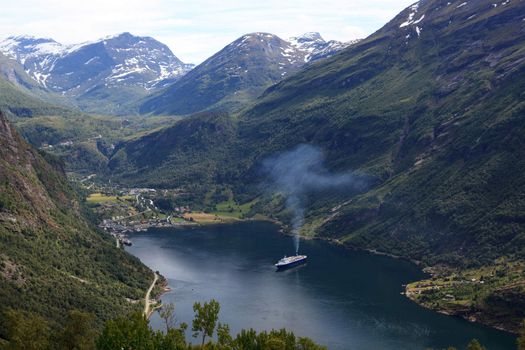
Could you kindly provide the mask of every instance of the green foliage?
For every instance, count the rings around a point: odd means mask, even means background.
[[[137,139],[118,145],[108,164],[109,170],[118,173],[117,180],[122,183],[131,184],[138,186],[146,185],[154,187],[166,187],[175,188],[183,185],[190,184],[187,189],[187,200],[203,202],[203,198],[209,190],[208,185],[216,181],[214,173],[223,161],[236,161],[235,155],[230,153],[227,146],[234,136],[235,132],[235,124],[227,115],[219,113],[207,113],[179,121],[172,127],[164,129],[160,132],[154,132]],[[159,147],[149,147],[154,143]],[[177,150],[175,155],[172,150]]]
[[[522,323],[522,325],[517,342],[518,350],[525,350],[525,319]]]
[[[50,329],[48,323],[43,317],[28,313],[18,311],[10,309],[5,312],[5,323],[7,327],[7,336],[8,344],[5,350],[46,350],[50,349]]]
[[[170,331],[169,330],[174,328],[176,320],[174,310],[175,312],[175,307],[173,303],[168,303],[170,304],[164,304],[159,311],[159,314],[161,318],[164,322],[166,327],[166,332]]]
[[[199,325],[199,332],[203,333],[203,343],[198,346],[192,346],[185,342],[184,333],[187,327],[183,324],[178,328],[169,328],[166,333],[156,332],[150,329],[146,318],[137,312],[129,317],[121,317],[107,322],[97,342],[97,350],[125,349],[144,350],[170,350],[193,349],[228,350],[323,350],[327,348],[318,345],[308,338],[298,338],[292,333],[284,329],[258,333],[253,329],[243,330],[233,338],[230,334],[229,325],[219,323],[217,329],[218,341],[204,344],[204,336],[212,337],[215,327],[220,306],[215,300],[205,303],[195,308],[195,317],[193,323]]]
[[[4,311],[10,308],[22,311],[30,311],[49,319],[52,329],[66,323],[67,310],[74,309],[95,314],[98,324],[117,315],[137,309],[138,305],[128,301],[142,298],[151,272],[137,259],[114,247],[114,243],[110,237],[94,230],[84,217],[75,192],[68,183],[58,161],[49,162],[19,137],[2,116],[0,116],[0,184],[7,189],[1,191],[2,205],[0,213],[5,219],[0,226],[0,253],[3,266],[0,270],[0,325],[5,325]],[[5,327],[0,326],[0,338],[4,335]]]
[[[41,99],[42,95],[37,92],[25,89],[21,86],[17,86],[0,75],[0,111],[7,114],[14,119],[21,118],[25,118],[42,115],[71,115],[75,114],[72,110],[65,107],[60,107]],[[5,57],[0,54],[0,63]],[[49,93],[43,92],[44,95],[49,97]],[[33,81],[29,77],[28,81]],[[55,103],[59,99],[54,99]]]
[[[505,258],[500,258],[492,264],[481,267],[467,269],[449,268],[432,268],[433,277],[408,284],[406,288],[406,295],[420,304],[428,308],[440,310],[451,315],[460,315],[465,318],[475,314],[478,320],[488,325],[501,325],[501,319],[506,320],[507,330],[517,333],[521,326],[521,322],[525,316],[525,301],[523,297],[525,290],[522,286],[525,279],[525,263],[521,261],[510,261]]]
[[[218,340],[217,343],[219,347],[226,348],[231,347],[233,343],[233,338],[231,337],[229,325],[219,323],[217,329],[217,336]]]
[[[251,349],[274,350],[322,350],[327,348],[316,344],[311,340],[307,338],[298,338],[291,332],[284,330],[286,329],[277,330],[273,330],[269,332],[263,332],[257,333],[254,329],[242,330],[232,342],[232,347],[226,349],[245,350]]]
[[[96,331],[95,322],[95,315],[75,310],[73,310],[68,312],[68,317],[62,332],[60,332],[58,343],[58,349],[69,350],[94,350],[95,348]]]
[[[171,328],[165,333],[152,331],[149,326],[149,322],[145,316],[138,312],[126,317],[121,317],[107,322],[97,341],[97,350],[104,350],[125,349],[142,350],[172,350],[187,349],[187,345],[184,337],[185,326],[183,325],[179,328]]]
[[[193,304],[193,309],[195,313],[195,317],[192,323],[193,336],[196,337],[200,334],[202,335],[202,345],[204,345],[206,336],[212,337],[214,333],[217,324],[219,311],[220,311],[220,304],[215,300],[213,299],[208,302],[204,302],[204,304],[197,302]]]
[[[468,344],[467,349],[468,350],[485,350],[485,347],[482,346],[477,339],[474,339]]]
[[[62,158],[68,171],[91,174],[96,173],[100,175],[105,173],[109,156],[113,153],[113,146],[123,140],[132,139],[163,126],[172,124],[178,119],[174,117],[145,117],[137,116],[119,117],[78,114],[72,115],[35,116],[31,118],[19,118],[13,120],[14,124],[21,133],[33,146],[40,147],[47,145],[44,150]],[[67,140],[72,145],[59,145]]]
[[[107,322],[97,342],[97,349],[102,350],[126,349],[143,350],[153,349],[154,340],[155,338],[154,334],[149,327],[147,318],[142,314],[137,312],[129,316],[121,317]]]

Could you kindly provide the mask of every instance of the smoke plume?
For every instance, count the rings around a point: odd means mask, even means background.
[[[267,174],[271,181],[271,189],[286,195],[286,207],[292,214],[292,225],[295,253],[298,254],[299,248],[299,232],[304,222],[305,204],[308,193],[315,191],[340,188],[357,189],[364,187],[365,183],[364,178],[352,172],[336,173],[330,173],[324,164],[324,156],[319,148],[305,144],[301,144],[292,150],[267,159],[263,161],[263,170]]]

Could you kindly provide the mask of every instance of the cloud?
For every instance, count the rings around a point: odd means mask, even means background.
[[[199,63],[232,41],[246,33],[258,31],[270,32],[285,38],[298,35],[310,31],[318,31],[327,39],[335,39],[345,41],[366,36],[376,30],[405,7],[411,4],[413,0],[336,0],[322,2],[310,0],[268,0],[263,2],[232,0],[215,1],[211,0],[93,0],[89,1],[79,0],[21,0],[11,1],[3,0],[0,22],[0,33],[4,36],[26,34],[53,38],[58,41],[67,44],[83,42],[126,31],[138,35],[152,36],[166,43],[178,57],[187,62]]]

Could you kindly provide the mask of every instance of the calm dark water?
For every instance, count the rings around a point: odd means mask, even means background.
[[[476,338],[490,350],[515,349],[515,340],[513,336],[459,319],[438,314],[422,308],[400,295],[403,284],[425,277],[416,267],[407,262],[360,252],[353,252],[318,241],[302,241],[300,253],[309,255],[308,264],[282,272],[276,272],[272,264],[285,254],[293,253],[292,239],[279,234],[276,226],[262,221],[230,225],[194,228],[156,229],[132,236],[133,246],[127,249],[153,269],[159,271],[167,278],[173,291],[163,296],[161,301],[175,303],[178,320],[190,324],[193,317],[192,302],[216,299],[221,303],[220,321],[229,324],[234,334],[242,328],[254,328],[261,331],[285,327],[298,335],[307,336],[332,349],[423,349],[431,347],[440,349],[449,345],[464,349],[470,339]],[[154,328],[163,329],[158,314],[153,314],[151,321]]]

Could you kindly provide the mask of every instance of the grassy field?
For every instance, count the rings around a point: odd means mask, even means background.
[[[232,199],[219,203],[215,206],[216,210],[211,213],[219,216],[230,217],[241,219],[248,213],[249,213],[252,207],[257,201],[257,199],[243,204],[238,204]]]
[[[213,213],[195,212],[190,213],[185,213],[183,216],[186,220],[190,220],[200,224],[217,224],[221,223],[232,222],[238,220],[237,218],[230,216],[221,216]]]
[[[172,217],[171,219],[170,217],[170,221],[173,223],[184,223],[187,221],[182,218],[176,217]]]
[[[115,203],[119,201],[128,200],[135,200],[135,196],[110,196],[100,193],[94,193],[89,195],[86,199],[88,203]]]

